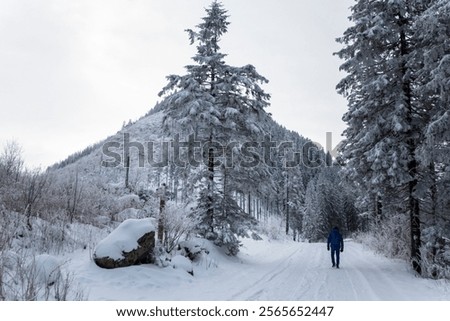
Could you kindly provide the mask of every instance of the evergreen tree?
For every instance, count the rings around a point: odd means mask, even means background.
[[[427,264],[425,268],[428,276],[437,277],[445,275],[446,264],[444,258],[446,254],[443,245],[445,236],[450,233],[450,197],[450,155],[449,151],[450,137],[450,112],[449,108],[450,100],[450,5],[448,1],[437,0],[430,1],[431,5],[415,22],[415,36],[417,40],[417,52],[415,65],[418,70],[417,79],[416,94],[423,103],[424,115],[426,125],[423,130],[424,140],[420,150],[420,157],[422,164],[422,183],[418,192],[422,200],[422,207],[426,215],[424,219],[424,240]]]
[[[187,29],[191,44],[197,44],[197,52],[193,59],[195,64],[186,66],[187,74],[182,76],[172,75],[168,77],[169,82],[159,95],[166,95],[166,114],[164,122],[166,130],[172,133],[179,129],[186,132],[195,133],[196,140],[206,143],[205,159],[206,167],[199,176],[203,179],[203,189],[200,194],[196,211],[202,222],[201,234],[217,241],[219,230],[222,235],[233,233],[238,234],[220,213],[228,212],[238,215],[236,204],[232,197],[232,190],[227,186],[223,187],[224,192],[218,192],[219,188],[218,184],[220,164],[216,154],[223,155],[221,148],[230,142],[248,140],[262,134],[264,123],[268,116],[263,109],[269,105],[270,95],[266,94],[259,85],[268,80],[257,73],[255,68],[251,65],[240,67],[228,66],[223,59],[227,56],[220,52],[219,41],[229,25],[227,12],[219,1],[213,1],[210,7],[206,9],[206,15],[197,27],[197,31]],[[226,238],[230,243],[236,243],[234,239]],[[221,176],[232,176],[231,172]],[[228,207],[221,212],[221,206]],[[246,220],[240,220],[244,226]],[[243,176],[241,172],[235,177]],[[230,233],[223,231],[228,228]],[[231,177],[224,184],[231,181]],[[235,160],[241,155],[236,155]],[[215,148],[219,145],[219,151]]]
[[[320,206],[319,205],[318,193],[317,184],[317,179],[313,179],[308,183],[305,196],[305,208],[303,216],[303,222],[302,231],[303,237],[309,240],[314,241],[318,241],[321,237],[318,232],[321,228],[319,225],[322,220],[319,211]]]
[[[340,168],[336,166],[330,167],[323,167],[314,179],[309,182],[306,192],[305,201],[304,226],[303,231],[305,237],[313,241],[323,240],[327,237],[329,232],[334,226],[338,226],[343,233],[348,234],[357,230],[359,222],[355,205],[355,201],[354,192],[344,179],[342,179],[340,172]]]
[[[417,51],[415,64],[418,70],[417,77],[416,95],[419,97],[424,109],[427,113],[426,118],[427,124],[424,132],[427,140],[425,144],[432,148],[439,144],[447,145],[450,140],[450,112],[448,107],[450,102],[450,2],[443,0],[430,1],[431,5],[428,9],[424,11],[414,24],[415,33],[414,35],[417,40]],[[444,149],[432,150],[440,160],[449,163],[450,156]]]
[[[450,3],[446,1],[432,1],[432,6],[422,14],[415,24],[418,52],[416,64],[419,68],[417,79],[418,86],[415,92],[422,102],[426,113],[425,117],[426,125],[424,129],[425,140],[421,149],[421,161],[430,176],[428,181],[432,194],[433,203],[431,211],[434,217],[440,212],[439,199],[443,197],[448,199],[449,192],[448,187],[450,181],[449,173],[450,155],[449,151],[450,137],[450,112],[449,108],[450,102]]]
[[[424,30],[418,30],[415,24],[434,0],[399,0],[367,1],[359,0],[352,8],[352,18],[353,24],[338,41],[346,46],[337,54],[345,61],[341,68],[349,74],[337,86],[339,92],[347,98],[349,109],[344,118],[349,127],[345,130],[346,139],[342,148],[343,156],[347,163],[346,170],[350,177],[366,190],[375,205],[374,217],[380,217],[400,210],[409,214],[410,248],[413,267],[416,272],[421,273],[421,212],[419,191],[424,174],[418,150],[423,147],[425,129],[430,113],[430,100],[421,93],[423,87],[420,81],[423,65],[420,61],[424,51],[420,50],[419,42]],[[379,215],[380,210],[387,213]],[[430,73],[425,71],[427,79]]]

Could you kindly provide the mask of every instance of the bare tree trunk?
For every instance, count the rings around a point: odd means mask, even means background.
[[[208,153],[208,185],[207,212],[207,216],[209,219],[211,232],[214,233],[214,229],[213,225],[214,219],[214,206],[213,202],[214,202],[213,198],[214,178],[214,150],[211,148],[209,148]],[[212,134],[210,137],[210,143],[212,143]]]
[[[249,190],[248,197],[248,213],[251,217],[251,209],[252,211],[251,202],[252,198],[251,197],[251,193]]]
[[[420,211],[419,200],[415,194],[418,183],[418,165],[415,152],[416,152],[416,144],[413,131],[413,114],[411,81],[407,79],[403,81],[402,87],[406,105],[408,112],[406,120],[410,127],[407,133],[407,142],[410,158],[407,165],[408,171],[412,178],[408,185],[408,209],[410,214],[411,252],[411,257],[413,268],[417,273],[421,274],[421,252],[420,254],[421,240]],[[400,35],[400,56],[403,60],[402,65],[402,72],[403,80],[407,76],[408,68],[406,64],[406,58],[409,52],[409,47],[405,30],[408,23],[408,20],[400,15],[399,23],[401,28]]]

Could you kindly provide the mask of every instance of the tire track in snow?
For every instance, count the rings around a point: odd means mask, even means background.
[[[308,249],[301,258],[303,262],[307,262],[302,267],[301,271],[297,275],[298,282],[295,283],[295,287],[293,290],[293,299],[297,300],[301,300],[306,297],[317,297],[319,292],[323,293],[321,289],[326,287],[327,281],[327,275],[323,271],[328,265],[325,258],[326,250],[324,252],[323,244],[306,244]],[[287,282],[288,286],[289,282]]]
[[[294,300],[312,296],[316,298],[316,292],[319,286],[326,287],[326,280],[322,279],[325,261],[323,248],[323,244],[312,244],[298,243],[298,248],[289,255],[287,260],[279,260],[270,264],[270,269],[264,273],[263,277],[259,278],[258,281],[253,283],[251,287],[239,292],[232,297],[232,299],[257,300]]]
[[[301,247],[298,247],[286,258],[269,263],[269,270],[262,273],[265,273],[261,276],[248,287],[245,288],[238,292],[233,294],[230,300],[258,300],[262,294],[266,292],[267,287],[261,288],[261,284],[266,284],[273,281],[276,277],[284,273],[290,266],[293,256],[301,250]],[[282,266],[280,269],[280,264]],[[245,298],[242,297],[245,295]]]
[[[301,243],[285,258],[278,257],[272,261],[252,267],[250,272],[241,277],[241,282],[232,282],[236,284],[242,284],[242,288],[232,294],[230,300],[350,300],[404,300],[441,298],[439,291],[434,294],[432,285],[425,280],[416,278],[407,268],[405,262],[388,259],[377,255],[370,251],[365,249],[359,244],[347,240],[346,249],[341,255],[341,269],[331,268],[330,252],[327,252],[325,243]],[[415,288],[421,283],[428,285],[428,287],[420,287],[428,293],[433,293],[431,297]]]
[[[384,257],[379,257],[374,254],[370,256],[363,256],[359,255],[353,250],[350,257],[355,267],[353,270],[355,275],[351,278],[362,284],[356,288],[359,290],[357,291],[359,299],[370,300],[402,300],[402,294],[397,287],[400,275],[406,273],[406,275],[410,276],[407,271],[402,271],[400,264],[397,269],[393,269],[392,264],[394,260],[390,260]]]
[[[305,297],[317,297],[314,293],[321,285],[325,285],[326,280],[323,279],[323,271],[328,264],[326,266],[325,254],[323,250],[323,244],[305,243],[299,243],[299,247],[301,247],[302,251],[296,252],[290,263],[288,273],[284,275],[280,275],[277,280],[278,284],[273,284],[270,288],[273,290],[269,291],[264,299],[269,300],[281,300],[285,299],[290,300],[300,300]]]

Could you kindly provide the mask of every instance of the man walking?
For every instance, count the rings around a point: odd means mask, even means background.
[[[327,250],[329,251],[331,245],[331,253],[332,267],[334,267],[339,268],[340,258],[340,252],[343,252],[344,248],[344,245],[342,236],[339,231],[338,227],[334,227],[330,233],[328,237],[327,246]]]

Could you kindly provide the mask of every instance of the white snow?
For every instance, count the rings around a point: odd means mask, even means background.
[[[175,255],[171,260],[171,265],[176,269],[181,269],[189,273],[193,271],[193,268],[192,263],[189,259],[184,256],[180,255]]]
[[[138,247],[137,240],[150,231],[155,231],[155,220],[152,218],[147,218],[145,219],[128,219],[122,223],[104,239],[100,242],[95,249],[95,256],[100,257],[109,257],[113,259],[123,259],[123,252],[129,252]]]
[[[209,254],[198,262],[193,263],[194,276],[189,275],[182,269],[175,269],[170,266],[163,268],[153,265],[143,265],[111,270],[98,268],[89,257],[88,251],[80,251],[72,254],[70,267],[77,280],[89,295],[88,300],[271,300],[450,300],[450,286],[448,282],[425,279],[415,276],[408,263],[379,256],[356,242],[346,241],[345,250],[341,255],[341,269],[331,268],[330,255],[324,243],[301,243],[289,241],[256,241],[245,238],[243,247],[237,257],[228,257],[206,241],[203,247],[208,248]]]
[[[46,254],[40,254],[42,255],[37,255],[31,263],[33,267],[34,265],[37,280],[43,284],[48,285],[54,284],[61,276],[61,264],[58,258],[54,256]]]

